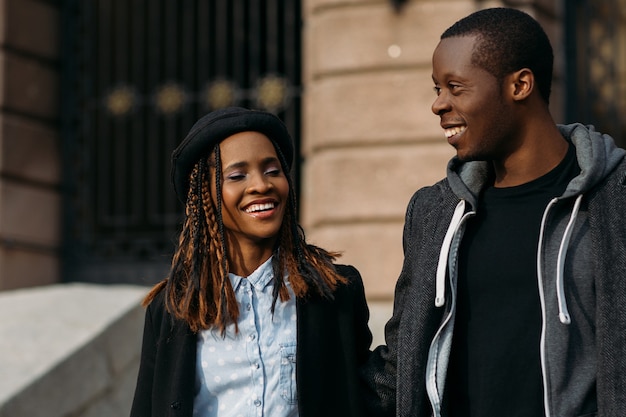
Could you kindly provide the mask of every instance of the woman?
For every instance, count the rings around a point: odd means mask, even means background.
[[[360,416],[357,369],[367,358],[372,336],[367,325],[369,315],[360,274],[354,267],[332,264],[337,255],[307,243],[296,219],[296,200],[289,173],[293,162],[294,145],[283,123],[273,114],[240,108],[227,108],[208,114],[198,121],[172,155],[172,179],[176,193],[185,204],[185,218],[169,276],[154,287],[143,301],[147,307],[139,373],[131,417],[166,416],[302,416]]]

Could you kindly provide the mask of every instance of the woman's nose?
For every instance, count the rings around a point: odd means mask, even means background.
[[[270,179],[266,176],[261,173],[258,173],[251,175],[249,184],[248,188],[248,192],[252,192],[263,193],[267,192],[272,186]]]

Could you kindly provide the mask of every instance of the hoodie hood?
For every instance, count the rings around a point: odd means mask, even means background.
[[[567,125],[558,125],[559,130],[566,139],[573,143],[576,149],[577,160],[581,171],[580,175],[573,179],[568,186],[562,197],[564,198],[585,193],[609,174],[620,162],[624,157],[626,150],[616,146],[612,137],[610,135],[598,133],[592,125],[587,126],[578,123]]]
[[[624,157],[626,150],[617,147],[611,136],[597,132],[593,126],[577,123],[566,125],[556,125],[564,138],[575,145],[577,160],[582,173],[571,181],[561,198],[566,198],[585,193],[609,174],[620,162]],[[488,161],[480,161],[462,162],[455,156],[449,162],[447,168],[447,179],[454,193],[461,199],[468,201],[475,208],[478,196],[494,173]]]
[[[559,200],[575,197],[567,226],[561,240],[557,261],[556,282],[559,314],[560,322],[569,325],[570,319],[565,298],[564,277],[564,269],[568,246],[584,194],[601,181],[620,163],[626,154],[626,150],[617,147],[613,139],[608,135],[596,132],[594,127],[577,123],[568,125],[556,125],[564,138],[575,146],[577,161],[581,171],[579,175],[570,181],[562,196],[554,198],[547,206],[542,219],[537,259],[539,280],[543,281],[541,251],[546,223],[549,213]],[[476,208],[480,193],[493,175],[491,164],[485,161],[462,162],[455,156],[449,161],[447,169],[447,179],[452,190],[460,200],[451,221],[443,243],[439,259],[436,282],[436,306],[443,306],[445,302],[445,278],[449,260],[450,247],[455,236],[467,216],[471,215]]]
[[[486,184],[493,171],[489,162],[483,161],[462,162],[455,156],[449,162],[447,168],[447,178],[451,188],[457,197],[470,203],[472,207],[476,207],[479,195]]]

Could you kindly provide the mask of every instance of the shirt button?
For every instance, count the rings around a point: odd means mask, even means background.
[[[246,308],[248,311],[251,310],[251,304],[247,304]]]
[[[255,369],[259,369],[260,367],[261,366],[257,363],[255,363],[254,366]]]
[[[255,336],[256,337],[254,334],[250,334],[252,335],[249,335],[249,340],[251,341],[255,340]]]
[[[254,405],[258,407],[261,406],[261,401],[258,399],[254,401]]]

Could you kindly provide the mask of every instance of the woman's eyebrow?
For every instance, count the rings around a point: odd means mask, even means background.
[[[241,168],[245,167],[249,165],[249,162],[245,161],[237,161],[231,163],[224,167],[224,170],[232,169]],[[263,165],[269,164],[270,163],[279,162],[278,158],[274,156],[264,158],[259,162]]]
[[[231,163],[223,168],[224,170],[240,168],[244,167],[248,165],[248,162],[244,161],[238,161],[236,162]]]

